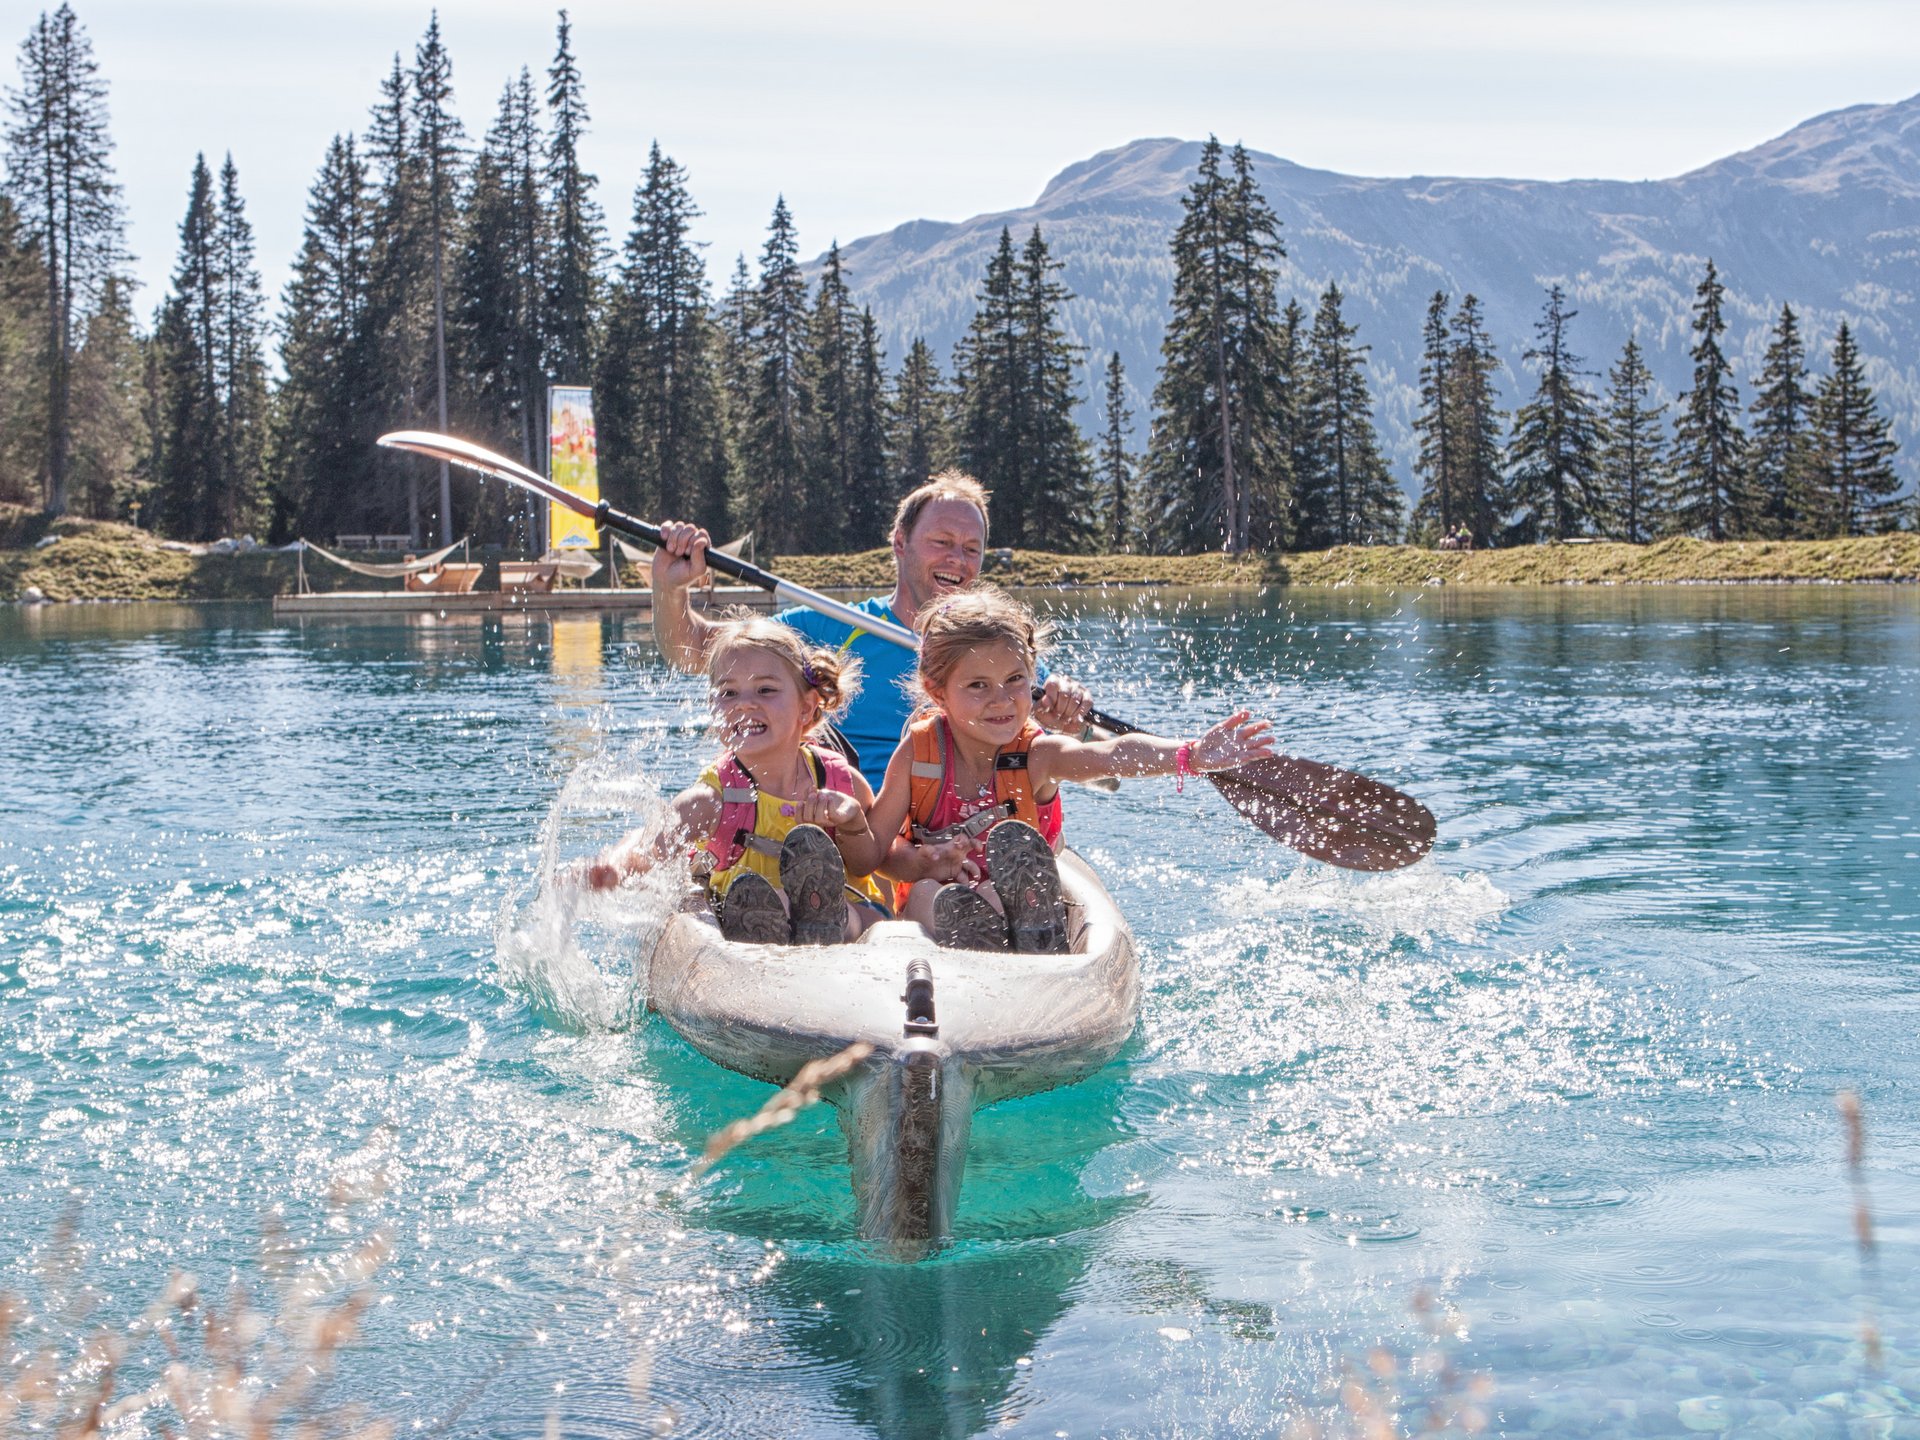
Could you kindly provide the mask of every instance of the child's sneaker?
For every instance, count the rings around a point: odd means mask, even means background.
[[[847,910],[845,895],[846,876],[843,859],[833,839],[820,827],[802,824],[789,831],[783,843],[780,862],[781,880],[790,908],[792,943],[799,945],[824,945],[844,943],[846,936]]]
[[[949,882],[935,894],[933,909],[933,936],[937,945],[952,949],[1004,952],[1009,948],[1007,922],[982,895],[966,885]]]
[[[1068,923],[1055,856],[1039,832],[1023,822],[1009,820],[995,826],[987,835],[986,850],[987,871],[1004,907],[1013,950],[1019,953],[1050,954],[1065,953],[1068,948]]]
[[[730,940],[743,943],[790,944],[789,919],[779,893],[769,881],[757,873],[749,872],[737,876],[728,887],[720,902],[718,918],[722,934]]]

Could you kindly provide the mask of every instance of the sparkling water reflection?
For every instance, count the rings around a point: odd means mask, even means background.
[[[657,892],[583,904],[545,885],[555,866],[657,807],[707,749],[694,684],[662,670],[642,628],[610,618],[276,625],[259,609],[70,606],[0,613],[0,1289],[41,1296],[35,1256],[77,1199],[92,1318],[38,1308],[28,1332],[127,1319],[181,1266],[213,1287],[257,1279],[263,1216],[319,1248],[384,1225],[397,1251],[337,1389],[453,1435],[538,1434],[553,1413],[567,1435],[1261,1435],[1390,1412],[1405,1429],[1471,1404],[1504,1435],[1893,1434],[1918,1431],[1920,1122],[1912,1105],[1920,874],[1920,609],[1904,590],[1754,589],[1109,596],[1062,601],[1066,669],[1094,677],[1105,709],[1175,731],[1244,701],[1272,713],[1296,752],[1357,767],[1422,795],[1442,819],[1435,859],[1397,876],[1338,875],[1258,842],[1211,792],[1150,782],[1070,797],[1070,830],[1103,868],[1142,940],[1147,988],[1139,1039],[1095,1081],[982,1117],[953,1246],[926,1264],[898,1267],[852,1244],[844,1151],[831,1114],[816,1110],[684,1186],[705,1134],[765,1098],[645,1020],[633,959],[664,910]],[[1880,1265],[1862,1273],[1833,1094],[1862,1093]],[[345,1157],[377,1145],[392,1185],[344,1217],[326,1204]],[[1876,1369],[1859,1344],[1869,1314],[1886,1347]]]

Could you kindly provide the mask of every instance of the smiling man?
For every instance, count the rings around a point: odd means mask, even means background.
[[[912,629],[926,604],[972,583],[979,575],[987,537],[987,493],[975,478],[949,469],[901,499],[890,538],[896,571],[893,594],[860,601],[853,608]],[[852,650],[863,663],[863,685],[840,728],[859,752],[860,769],[877,788],[913,706],[906,684],[915,666],[913,652],[805,609],[792,609],[776,616],[819,644]],[[707,532],[690,524],[668,521],[661,526],[663,543],[651,562],[655,640],[669,664],[689,673],[703,670],[714,623],[691,610],[689,590],[706,575]],[[1085,687],[1065,677],[1048,674],[1033,716],[1049,729],[1079,729],[1091,705]]]

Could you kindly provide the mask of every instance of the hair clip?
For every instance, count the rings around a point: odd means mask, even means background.
[[[816,690],[820,688],[820,678],[810,660],[803,662],[801,669],[801,676],[807,687]]]

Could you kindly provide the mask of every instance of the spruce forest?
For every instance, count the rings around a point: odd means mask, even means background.
[[[455,105],[454,67],[435,19],[373,96],[364,133],[333,138],[309,188],[303,241],[277,308],[262,293],[241,176],[230,157],[196,157],[187,176],[171,286],[150,316],[134,314],[104,81],[77,15],[66,4],[33,23],[7,95],[5,178],[0,197],[0,502],[135,522],[175,539],[407,534],[418,547],[457,538],[524,550],[535,543],[532,513],[509,493],[373,445],[392,428],[447,429],[539,467],[548,384],[593,386],[602,493],[623,510],[697,520],[722,537],[753,530],[763,557],[880,546],[897,496],[942,467],[960,466],[991,488],[993,543],[1054,551],[1253,552],[1410,541],[1500,546],[1594,537],[1817,538],[1875,533],[1917,522],[1893,465],[1896,447],[1849,324],[1840,322],[1826,373],[1814,374],[1794,306],[1780,306],[1759,374],[1738,377],[1728,357],[1723,282],[1708,259],[1694,295],[1690,385],[1664,405],[1635,338],[1601,371],[1578,351],[1577,313],[1560,283],[1546,285],[1530,349],[1531,394],[1498,394],[1499,363],[1476,295],[1435,292],[1424,315],[1414,474],[1393,475],[1376,432],[1367,341],[1344,316],[1338,282],[1303,298],[1278,293],[1286,233],[1241,147],[1207,141],[1169,242],[1175,274],[1150,416],[1133,415],[1119,354],[1086,354],[1062,322],[1075,302],[1040,228],[1003,231],[975,291],[972,322],[948,356],[915,339],[899,357],[883,353],[873,311],[854,303],[839,248],[803,267],[786,199],[775,199],[763,248],[712,289],[689,174],[655,144],[626,215],[609,220],[579,153],[591,116],[565,10],[550,64],[507,81],[483,133],[468,134]],[[1089,393],[1104,401],[1099,434],[1084,435],[1074,415]]]

